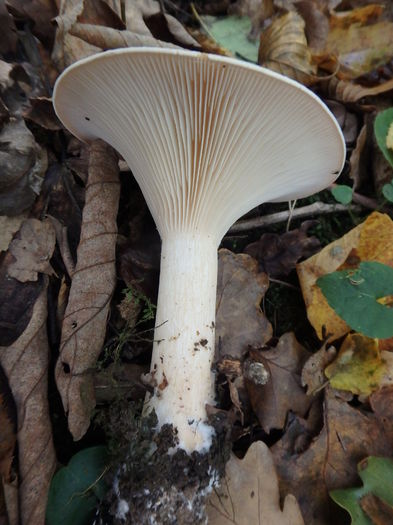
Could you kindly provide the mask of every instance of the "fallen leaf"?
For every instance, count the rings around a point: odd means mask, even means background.
[[[313,395],[319,391],[326,383],[326,378],[324,374],[325,369],[335,358],[337,351],[333,346],[329,346],[327,342],[325,342],[322,347],[308,358],[303,367],[301,374],[301,385],[307,387],[307,395]]]
[[[294,448],[299,434],[290,432],[290,426],[282,439],[272,447],[272,451],[282,491],[293,493],[299,502],[305,522],[321,525],[330,525],[334,523],[343,523],[343,514],[331,501],[328,494],[330,490],[354,485],[357,481],[357,463],[368,455],[393,456],[393,419],[380,420],[376,415],[351,406],[335,396],[335,392],[329,388],[325,390],[324,425],[320,433],[305,451],[299,454]]]
[[[333,388],[349,391],[355,394],[369,395],[373,391],[378,389],[380,382],[386,371],[386,364],[382,358],[378,345],[378,341],[359,334],[349,334],[343,341],[336,359],[326,367],[325,373]]]
[[[316,331],[319,338],[324,340],[324,334],[328,335],[330,341],[336,339],[349,332],[350,328],[334,311],[329,305],[316,283],[318,278],[340,269],[345,264],[349,257],[356,261],[356,266],[361,260],[374,261],[393,266],[393,222],[388,215],[377,212],[373,212],[363,223],[351,230],[341,238],[329,244],[317,254],[297,265],[297,271],[307,311],[307,317]]]
[[[364,97],[375,96],[393,90],[393,78],[377,86],[371,87],[367,87],[348,81],[339,79],[333,76],[331,79],[323,80],[321,84],[324,92],[330,98],[334,98],[344,103],[357,102]]]
[[[367,126],[364,124],[360,131],[356,140],[356,144],[350,155],[350,169],[349,176],[353,181],[353,189],[357,190],[361,185],[366,178],[366,163],[364,158],[366,150],[365,148],[367,140]]]
[[[0,38],[0,54],[3,56],[16,53],[18,39],[17,32],[14,21],[8,11],[6,7],[5,2],[0,2],[0,25],[1,29]]]
[[[14,261],[8,266],[8,275],[16,279],[21,282],[36,281],[39,273],[50,275],[54,274],[50,264],[50,260],[55,246],[55,232],[50,221],[46,221],[42,222],[36,219],[26,219],[23,223],[17,235],[10,244],[9,249],[10,254],[14,257]]]
[[[93,371],[103,346],[110,303],[115,283],[115,252],[117,233],[116,219],[120,189],[117,156],[111,148],[99,140],[92,143],[90,151],[89,176],[86,191],[86,202],[84,207],[81,234],[78,248],[76,269],[73,275],[68,304],[63,322],[59,355],[55,372],[57,386],[62,398],[64,408],[68,415],[68,425],[74,439],[78,440],[84,435],[90,424],[91,413],[95,406]]]
[[[393,421],[393,385],[392,384],[383,387],[372,393],[369,399],[370,404],[374,413],[378,415],[382,419],[386,418]]]
[[[15,233],[19,230],[22,223],[27,217],[27,213],[19,215],[13,217],[9,217],[4,215],[0,215],[0,252],[7,250],[12,239]]]
[[[0,133],[0,169],[2,176],[0,184],[0,213],[6,215],[17,215],[28,209],[32,204],[40,190],[48,164],[46,151],[37,144],[32,134],[21,119],[14,119],[3,127]]]
[[[264,233],[259,240],[246,246],[244,252],[257,259],[260,264],[261,270],[265,272],[272,277],[276,277],[289,274],[291,270],[295,268],[299,259],[303,257],[309,257],[319,249],[320,243],[316,237],[308,237],[307,232],[310,227],[315,225],[315,221],[306,221],[302,223],[301,227],[282,234],[268,233]]]
[[[290,12],[272,21],[274,22],[261,35],[258,59],[259,64],[272,70],[285,75],[307,85],[316,80],[317,67],[312,64],[312,58],[311,53],[308,47],[304,31],[305,27],[305,23],[301,16],[294,12]]]
[[[305,21],[305,33],[308,45],[313,53],[323,52],[326,46],[329,30],[329,19],[327,15],[327,10],[323,3],[315,0],[304,0],[300,1],[296,1],[295,4],[296,9]]]
[[[383,5],[375,3],[376,4],[367,5],[341,12],[332,12],[329,20],[331,29],[348,29],[351,25],[356,24],[365,25],[376,21],[381,15],[384,9]]]
[[[0,366],[0,478],[2,483],[10,483],[12,480],[11,466],[14,458],[16,441],[16,432],[17,428],[16,411],[15,403],[5,374],[2,368]]]
[[[37,97],[30,99],[31,106],[28,110],[24,115],[25,119],[47,130],[53,131],[57,131],[63,128],[55,113],[51,99],[47,97]]]
[[[273,429],[282,429],[285,424],[288,412],[291,411],[301,416],[306,414],[311,404],[312,400],[304,391],[301,385],[301,371],[304,364],[310,355],[297,341],[293,333],[285,333],[280,339],[276,347],[269,350],[250,350],[250,359],[263,364],[269,375],[269,381],[265,384],[257,384],[247,378],[245,382],[249,394],[252,407],[264,431],[268,433]]]
[[[247,254],[235,254],[223,248],[219,253],[216,316],[216,346],[219,350],[219,355],[240,358],[247,352],[248,346],[259,347],[264,345],[272,336],[272,327],[262,312],[260,306],[261,301],[268,287],[268,278],[266,274],[258,272],[258,262]],[[239,311],[242,311],[242,316],[239,316]]]
[[[54,28],[50,21],[57,15],[57,2],[54,0],[31,0],[27,2],[23,0],[7,0],[6,3],[9,10],[18,20],[28,20],[32,22],[31,24],[33,33],[49,47],[52,45],[54,36]]]
[[[384,525],[390,523],[393,518],[393,493],[391,489],[393,482],[393,462],[390,458],[376,457],[371,456],[361,461],[358,466],[358,474],[363,483],[363,487],[355,488],[339,489],[333,490],[330,494],[334,501],[347,510],[351,517],[353,524],[360,525]],[[372,518],[374,515],[377,519],[370,521],[368,517]]]
[[[207,507],[208,521],[210,525],[225,525],[229,524],[246,525],[256,524],[263,525],[303,525],[304,523],[297,501],[291,494],[285,496],[282,511],[280,504],[280,495],[277,477],[272,456],[268,448],[261,440],[253,443],[248,450],[246,456],[241,460],[233,455],[226,465],[226,475],[220,486],[209,500]]]
[[[358,119],[355,113],[349,112],[345,105],[340,102],[332,100],[326,100],[325,102],[336,118],[340,126],[343,133],[346,144],[352,144],[355,142],[358,135]]]
[[[30,321],[22,335],[9,347],[0,347],[0,363],[8,379],[17,408],[18,430],[17,434],[19,475],[19,502],[22,523],[44,523],[47,498],[50,481],[56,466],[55,450],[53,446],[47,394],[48,388],[47,379],[49,350],[46,329],[47,307],[47,290],[48,278],[45,276],[45,285],[34,306]]]

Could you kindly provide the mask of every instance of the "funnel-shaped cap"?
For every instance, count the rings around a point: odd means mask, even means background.
[[[326,187],[337,177],[343,166],[345,150],[342,134],[332,114],[314,94],[299,84],[265,69],[229,58],[181,50],[135,48],[110,51],[82,60],[66,70],[57,81],[54,94],[55,111],[67,128],[82,140],[101,138],[118,150],[130,167],[140,186],[162,236],[175,230],[209,233],[219,241],[233,222],[254,206],[267,201],[282,201],[307,196]]]

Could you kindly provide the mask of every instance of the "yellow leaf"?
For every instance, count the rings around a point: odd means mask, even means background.
[[[317,69],[316,65],[312,63],[312,56],[307,44],[305,33],[305,23],[302,17],[298,14],[292,11],[274,20],[267,30],[262,33],[260,43],[258,60],[259,64],[270,69],[306,84],[312,83],[319,79],[316,76]]]
[[[373,212],[366,220],[341,238],[331,243],[318,253],[305,261],[297,265],[297,271],[307,311],[307,315],[318,336],[322,340],[329,335],[329,342],[337,339],[350,331],[349,327],[335,312],[328,304],[320,289],[316,284],[317,279],[326,274],[345,268],[356,266],[362,261],[376,261],[393,267],[393,222],[388,215],[377,212]],[[393,349],[393,339],[384,340],[382,348],[386,350]]]
[[[382,359],[378,344],[378,340],[370,338],[360,334],[349,334],[343,342],[337,357],[325,370],[325,375],[330,379],[330,383],[334,388],[349,391],[355,394],[359,394],[368,395],[372,392],[378,389],[387,369],[386,362]]]

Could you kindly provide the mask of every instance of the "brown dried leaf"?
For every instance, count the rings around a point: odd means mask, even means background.
[[[22,282],[35,281],[38,279],[38,273],[43,273],[49,275],[53,275],[53,270],[49,262],[53,252],[55,245],[56,238],[54,228],[49,220],[42,222],[36,219],[26,219],[23,223],[16,237],[10,244],[9,251],[15,259],[8,267],[8,275]]]
[[[307,395],[314,395],[327,381],[324,372],[325,368],[334,360],[337,352],[334,346],[328,346],[327,341],[319,350],[310,356],[304,365],[301,375],[301,385],[307,387]]]
[[[0,36],[0,53],[3,57],[11,53],[15,53],[16,51],[18,39],[17,32],[13,18],[10,15],[7,9],[4,1],[0,1],[0,25],[1,29]]]
[[[283,74],[300,82],[307,85],[315,81],[317,70],[316,66],[312,64],[312,58],[305,35],[305,23],[301,16],[294,12],[290,12],[280,17],[275,19],[268,29],[261,34],[258,61],[259,64],[279,73]]]
[[[374,413],[382,419],[386,418],[393,421],[393,385],[389,385],[382,388],[371,394],[369,401]]]
[[[330,98],[334,98],[345,103],[356,102],[365,97],[378,95],[393,90],[393,78],[384,83],[374,87],[365,87],[355,83],[345,80],[340,80],[334,77],[323,82],[323,92]]]
[[[11,217],[0,215],[0,252],[7,250],[12,239],[15,233],[19,230],[22,223],[27,217],[27,213]]]
[[[34,123],[47,130],[56,131],[62,129],[62,126],[55,113],[51,99],[47,97],[37,97],[30,99],[31,106],[28,110],[24,115],[25,119]]]
[[[250,350],[250,358],[257,362],[263,363],[265,369],[269,372],[270,380],[264,385],[257,384],[246,377],[246,384],[252,406],[264,431],[268,434],[273,428],[282,429],[285,424],[288,412],[291,411],[301,416],[306,414],[311,404],[312,400],[302,389],[300,376],[303,365],[310,355],[297,341],[293,333],[285,333],[280,339],[276,347],[266,351]]]
[[[271,448],[273,454],[282,490],[293,493],[299,502],[306,523],[322,525],[330,525],[334,523],[342,523],[342,515],[340,509],[331,502],[327,491],[337,488],[349,487],[358,484],[357,463],[368,455],[393,456],[393,419],[387,419],[382,421],[375,415],[350,406],[344,401],[335,397],[335,392],[328,388],[325,395],[324,426],[321,432],[304,452],[300,454],[294,449],[300,434],[291,431],[291,425],[283,438]]]
[[[1,174],[0,189],[0,214],[11,215],[18,215],[31,206],[40,190],[48,162],[46,150],[40,147],[36,142],[33,135],[22,120],[14,119],[4,126],[0,133],[0,170]]]
[[[366,177],[367,165],[364,161],[365,147],[367,139],[367,126],[363,125],[358,135],[355,148],[352,150],[349,161],[350,161],[350,169],[349,176],[353,181],[353,186],[354,190],[358,189],[363,181]]]
[[[236,358],[241,358],[247,350],[249,345],[257,347],[262,346],[272,337],[272,327],[260,309],[260,303],[268,287],[268,278],[266,274],[258,272],[258,262],[247,254],[235,254],[223,248],[219,252],[216,315],[216,346],[219,350],[220,357],[226,355]]]
[[[17,409],[18,429],[17,438],[18,444],[19,484],[19,501],[22,523],[44,523],[47,497],[50,482],[56,466],[56,461],[52,438],[47,395],[47,379],[49,350],[46,329],[47,305],[47,278],[45,278],[45,285],[34,306],[31,320],[22,335],[9,347],[0,347],[0,362],[8,379],[15,401]]]
[[[23,0],[6,0],[7,6],[11,13],[18,19],[27,19],[33,22],[32,27],[33,34],[34,34],[49,47],[52,45],[54,36],[54,27],[51,21],[57,14],[58,10],[56,0],[31,0],[27,1]]]
[[[272,277],[276,277],[289,274],[291,270],[295,268],[299,259],[303,257],[309,257],[315,253],[321,245],[316,237],[307,237],[307,231],[311,226],[315,225],[315,221],[305,221],[300,228],[281,234],[266,233],[261,236],[260,240],[246,246],[244,252],[257,259],[260,264],[261,270],[265,272]]]
[[[91,413],[95,405],[93,373],[97,358],[103,347],[110,301],[116,281],[115,262],[115,252],[117,233],[116,219],[120,189],[117,158],[114,150],[99,140],[92,143],[90,153],[89,176],[88,180],[76,269],[73,276],[69,299],[63,323],[59,357],[56,367],[56,382],[62,398],[64,408],[68,415],[68,425],[75,440],[80,439],[89,427]]]
[[[323,3],[313,0],[302,0],[294,2],[296,9],[305,21],[305,34],[307,39],[308,45],[313,52],[316,53],[324,51],[329,31],[329,20],[327,14],[327,10]]]
[[[1,367],[0,368],[0,478],[3,482],[7,483],[11,482],[11,467],[14,455],[14,451],[16,443],[16,414],[15,403],[10,390],[7,379]]]
[[[266,525],[305,525],[296,499],[290,494],[286,495],[282,511],[280,505],[280,495],[277,477],[272,456],[268,448],[262,441],[253,443],[242,461],[233,455],[226,466],[226,475],[220,486],[208,502],[207,511],[209,525],[227,525],[236,523],[236,525],[249,525],[253,524]]]

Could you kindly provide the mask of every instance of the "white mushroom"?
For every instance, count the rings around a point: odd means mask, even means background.
[[[58,79],[54,94],[55,111],[67,128],[81,140],[88,141],[98,138],[105,140],[123,156],[140,186],[162,238],[161,270],[151,371],[156,386],[147,406],[156,412],[160,426],[168,422],[176,429],[180,447],[189,452],[207,450],[211,444],[212,430],[207,421],[205,405],[214,402],[214,377],[211,370],[214,354],[214,332],[217,272],[217,248],[224,234],[237,219],[256,205],[268,201],[284,201],[310,195],[330,185],[341,171],[345,156],[343,136],[332,114],[313,93],[294,81],[257,66],[225,57],[180,50],[134,48],[106,52],[83,60],[71,66]]]

